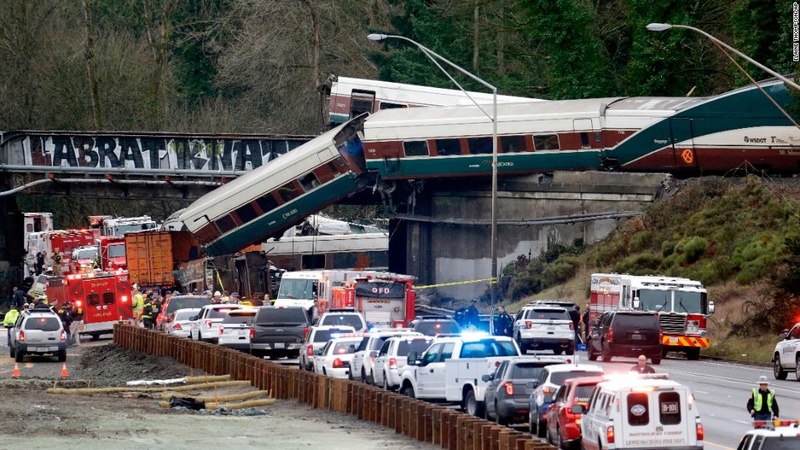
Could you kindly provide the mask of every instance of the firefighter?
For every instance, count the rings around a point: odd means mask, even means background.
[[[151,298],[148,296],[144,301],[141,316],[144,328],[150,329],[154,329],[153,310],[153,304]]]
[[[19,315],[19,311],[16,307],[12,307],[4,316],[3,325],[7,328],[7,332],[8,338],[7,343],[10,348],[11,345],[11,329],[16,322]]]
[[[71,310],[71,305],[69,301],[65,301],[57,311],[57,314],[61,320],[62,324],[67,336],[67,342],[69,342],[71,337],[71,325],[73,321]],[[58,304],[58,300],[54,300],[54,304]]]
[[[779,409],[774,390],[768,389],[769,382],[767,376],[761,376],[759,380],[759,389],[753,388],[747,404],[747,409],[753,420],[767,420],[778,419],[779,413]]]
[[[132,288],[132,306],[133,314],[136,326],[140,326],[141,322],[141,317],[142,311],[144,304],[144,299],[139,289],[138,284],[134,284]]]

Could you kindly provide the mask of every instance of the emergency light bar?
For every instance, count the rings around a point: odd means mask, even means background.
[[[796,420],[770,420],[768,421],[758,420],[753,422],[754,428],[769,428],[785,426],[791,426],[794,428],[800,428],[800,421]]]

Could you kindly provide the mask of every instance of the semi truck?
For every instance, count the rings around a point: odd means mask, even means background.
[[[610,273],[596,273],[591,275],[591,283],[589,313],[590,323],[595,322],[603,312],[613,310],[637,310],[657,312],[662,332],[662,357],[671,351],[678,351],[686,354],[687,359],[694,360],[699,359],[701,349],[710,346],[707,330],[707,319],[714,311],[714,302],[708,300],[707,292],[701,282],[685,278],[660,276],[640,276]]]

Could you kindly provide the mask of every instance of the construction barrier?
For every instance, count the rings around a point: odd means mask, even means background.
[[[377,423],[419,441],[432,443],[449,450],[542,450],[555,448],[528,434],[450,409],[411,398],[359,382],[331,378],[285,366],[235,350],[208,343],[195,341],[125,324],[116,324],[114,330],[114,343],[128,349],[157,356],[169,357],[211,375],[230,375],[231,380],[246,380],[259,390],[271,392],[272,397],[279,399],[293,399],[320,409],[355,415],[361,420]]]

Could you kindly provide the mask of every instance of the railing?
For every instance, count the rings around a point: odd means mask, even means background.
[[[114,343],[129,349],[158,356],[169,357],[189,366],[213,375],[229,374],[233,380],[247,380],[258,389],[271,391],[274,397],[280,399],[294,399],[317,408],[356,415],[358,419],[377,423],[417,440],[435,444],[450,450],[541,450],[554,448],[525,433],[456,411],[357,382],[331,378],[285,366],[231,349],[208,343],[189,340],[146,329],[118,323],[114,330]]]

